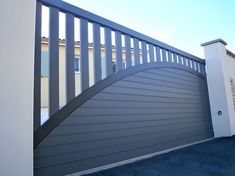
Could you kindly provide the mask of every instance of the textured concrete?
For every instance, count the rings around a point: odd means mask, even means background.
[[[156,156],[152,158],[140,161],[111,169],[87,175],[85,176],[235,176],[235,136],[231,137],[214,139],[214,140],[178,150],[164,154]]]

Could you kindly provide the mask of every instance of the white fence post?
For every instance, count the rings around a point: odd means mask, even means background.
[[[228,57],[226,51],[225,45],[227,45],[227,43],[221,39],[217,39],[212,41],[201,44],[204,48],[205,57],[206,63],[207,78],[209,95],[213,127],[215,137],[230,136],[235,134],[235,121],[234,106],[232,100],[232,95],[231,86],[230,82],[232,73],[232,71],[235,78],[235,58],[234,61],[233,69],[228,69],[229,64],[228,63]]]
[[[7,0],[0,2],[0,19],[1,23],[0,32],[1,43],[0,52],[0,126],[0,137],[1,141],[0,148],[0,175],[5,176],[33,176],[33,103],[34,57],[35,22],[36,0]]]

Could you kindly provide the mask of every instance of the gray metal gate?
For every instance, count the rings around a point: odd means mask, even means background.
[[[211,122],[204,60],[139,33],[61,1],[37,0],[37,20],[35,58],[35,107],[34,166],[35,175],[63,175],[86,170],[134,158],[178,146],[213,137],[213,132]],[[49,105],[50,119],[40,127],[40,83],[41,21],[41,5],[47,5],[50,10],[49,63]],[[59,110],[58,72],[59,74],[58,59],[58,11],[65,13],[66,17],[66,71],[66,86],[67,104]],[[74,71],[73,67],[74,51],[74,30],[74,18],[79,18],[81,35],[80,47],[81,59],[81,94],[75,98]],[[93,31],[94,43],[92,44],[94,64],[93,71],[88,65],[88,22],[93,23]],[[102,79],[101,58],[100,52],[102,47],[105,51],[105,67],[106,78]],[[100,45],[100,27],[104,28],[105,34],[105,46]],[[112,49],[115,49],[116,56],[115,60],[116,72],[112,72]],[[90,87],[89,78],[90,73],[94,73],[94,85]],[[112,47],[111,36],[111,31],[115,32],[115,45]],[[121,46],[124,38],[125,46]]]

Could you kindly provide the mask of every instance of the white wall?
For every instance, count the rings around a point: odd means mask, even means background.
[[[235,58],[232,57],[226,54],[225,63],[225,70],[226,87],[227,95],[228,103],[229,115],[231,127],[231,131],[234,136],[235,132],[235,114],[233,101],[233,97],[231,89],[232,89],[230,82],[232,79],[234,85],[235,83]]]
[[[1,20],[0,35],[1,42],[0,51],[0,99],[0,137],[1,141],[0,148],[0,175],[5,176],[29,176],[33,175],[33,69],[34,47],[34,38],[35,6],[35,0],[3,0],[0,4],[0,22]]]
[[[235,80],[235,59],[228,59],[226,52],[226,47],[225,49],[226,42],[220,39],[218,39],[213,41],[202,44],[204,48],[206,63],[207,77],[209,94],[212,120],[215,137],[230,136],[235,134],[235,116],[233,107],[231,87],[230,82],[232,76]],[[222,115],[218,115],[218,111],[222,111]]]

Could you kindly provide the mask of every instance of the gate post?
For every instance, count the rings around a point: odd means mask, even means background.
[[[212,41],[201,44],[202,47],[204,47],[204,51],[206,63],[206,67],[208,87],[210,103],[212,120],[213,128],[215,137],[230,136],[235,135],[235,122],[234,109],[231,94],[231,88],[230,79],[231,79],[227,70],[228,69],[226,49],[225,46],[227,43],[221,39],[217,39]]]
[[[0,141],[0,176],[33,176],[33,88],[34,66],[34,54],[35,22],[35,16],[36,0],[4,0],[0,2],[0,19],[1,23],[0,32],[1,45],[0,50]]]

